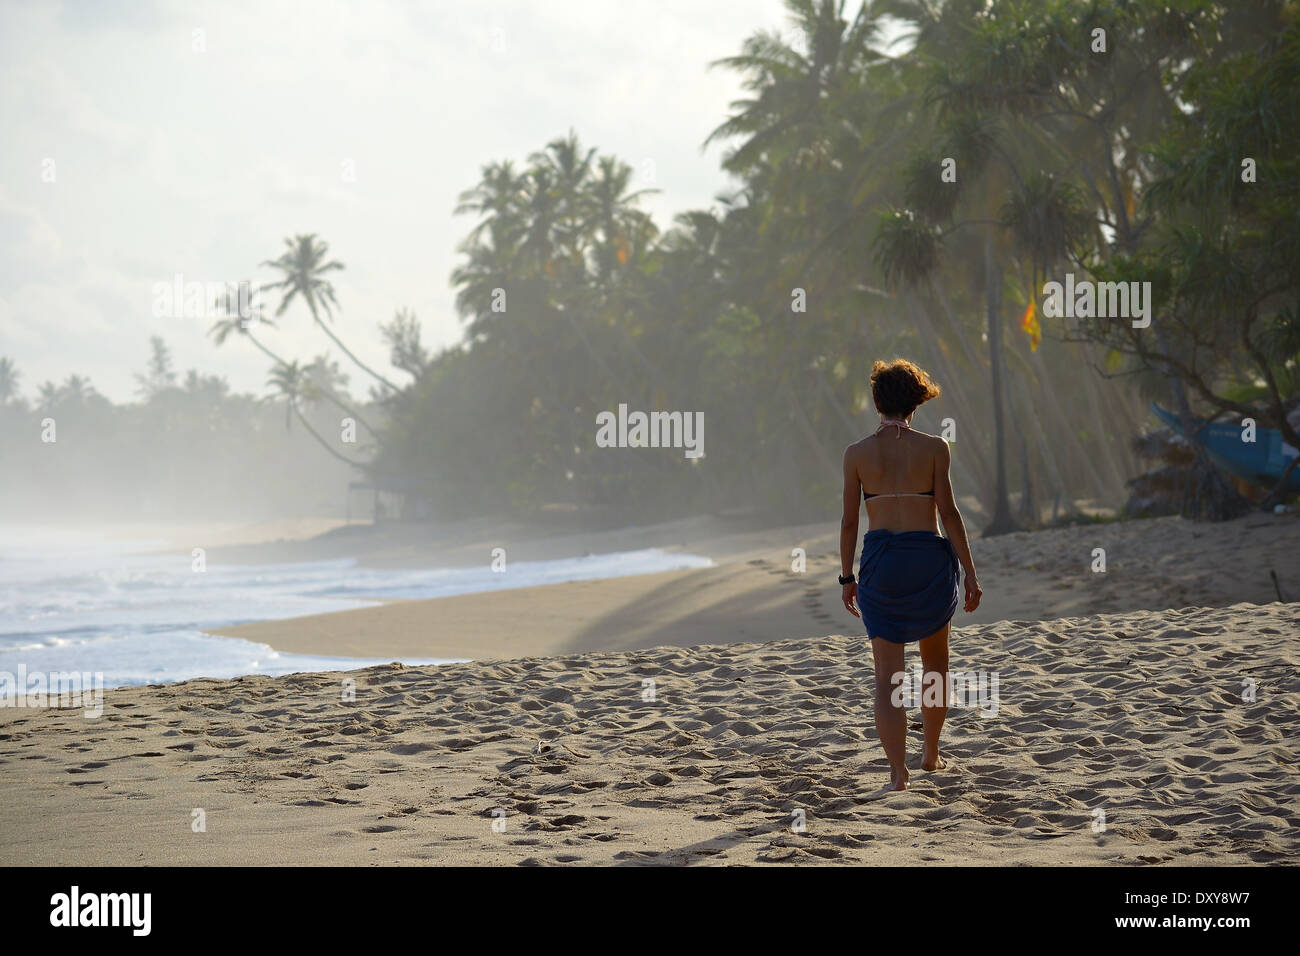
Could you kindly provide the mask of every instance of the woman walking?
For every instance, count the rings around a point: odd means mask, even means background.
[[[906,790],[909,778],[905,760],[906,716],[895,694],[904,673],[904,647],[918,641],[923,672],[922,715],[924,734],[921,767],[929,772],[946,768],[938,746],[950,691],[948,642],[951,620],[958,603],[958,564],[965,572],[965,611],[977,609],[981,594],[964,526],[950,483],[950,449],[942,438],[913,430],[909,424],[917,407],[941,393],[926,372],[907,360],[874,363],[870,383],[881,423],[874,433],[845,449],[841,546],[843,602],[850,613],[862,619],[872,645],[875,673],[875,724],[891,768],[890,790]],[[869,523],[856,580],[852,572],[859,521],[859,493],[864,501]],[[937,520],[941,518],[947,538],[939,535]]]

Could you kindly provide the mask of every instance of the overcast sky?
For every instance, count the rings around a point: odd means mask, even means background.
[[[279,255],[286,235],[317,232],[347,268],[334,278],[341,311],[334,329],[364,359],[390,369],[376,326],[404,305],[417,312],[428,345],[449,345],[461,337],[448,278],[472,219],[451,214],[459,192],[477,183],[482,164],[509,158],[519,163],[572,127],[583,143],[653,174],[659,193],[643,204],[663,230],[678,211],[706,206],[734,184],[719,169],[723,146],[699,147],[741,92],[736,74],[707,64],[738,52],[742,39],[759,28],[789,29],[780,0],[433,0],[425,2],[167,2],[88,0],[72,3],[3,3],[0,12],[0,305],[0,355],[16,360],[28,398],[40,382],[80,372],[114,401],[131,400],[154,333],[168,342],[178,367],[225,375],[236,390],[262,392],[268,361],[246,343],[231,340],[219,350],[206,335],[211,319],[153,317],[155,283],[271,278],[259,262]],[[331,345],[296,305],[266,339],[283,355],[307,360]],[[343,360],[358,394],[369,383]]]

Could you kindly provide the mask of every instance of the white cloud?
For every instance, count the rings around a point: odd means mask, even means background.
[[[403,305],[417,311],[431,345],[451,344],[461,335],[449,282],[458,244],[473,223],[451,214],[459,193],[473,185],[487,162],[525,157],[573,128],[584,143],[636,166],[653,160],[659,193],[643,203],[663,229],[677,211],[707,206],[730,181],[719,169],[720,147],[701,155],[700,145],[741,91],[735,75],[707,64],[737,51],[746,34],[785,22],[781,0],[653,0],[407,4],[318,0],[312,3],[97,3],[0,7],[0,116],[8,146],[0,155],[0,353],[16,359],[29,389],[40,380],[85,373],[114,400],[130,397],[152,333],[164,335],[179,365],[228,375],[235,389],[261,391],[267,360],[240,342],[216,350],[201,323],[155,320],[146,310],[151,284],[181,273],[200,282],[271,276],[258,263],[279,254],[284,236],[316,231],[348,268],[335,279],[342,310],[334,328],[365,361],[387,370],[387,352],[374,327]],[[268,336],[284,353],[307,359],[331,345],[296,306]],[[56,157],[58,182],[41,183],[40,160]],[[350,368],[358,393],[369,385],[363,372]],[[193,50],[193,30],[204,30],[205,50]],[[343,177],[343,161],[355,162],[355,183]]]

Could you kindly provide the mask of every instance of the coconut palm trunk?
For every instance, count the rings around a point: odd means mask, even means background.
[[[357,420],[377,440],[378,435],[374,428],[359,413],[330,393],[322,389],[320,391],[321,396],[344,412]],[[278,365],[287,365],[285,361],[262,343],[250,332],[246,330],[242,333],[261,351]]]
[[[962,375],[939,344],[938,332],[923,304],[911,293],[907,293],[904,300],[919,330],[929,359],[943,374],[943,389],[952,391],[958,409],[968,409],[973,417],[976,405],[970,399],[966,390],[966,376]],[[993,488],[993,483],[988,464],[975,441],[964,440],[959,434],[958,442],[964,441],[962,454],[954,459],[954,467],[966,470],[971,477],[971,485],[982,499]],[[948,320],[947,331],[964,342],[965,337],[962,329],[942,298],[940,290],[940,300]],[[974,428],[968,424],[966,435],[974,434]],[[979,363],[975,362],[971,368],[979,368]]]
[[[395,384],[360,360],[320,318],[314,295],[308,294],[306,300],[314,321],[351,361],[394,392],[401,391]]]
[[[1005,429],[1001,307],[1002,309],[1001,274],[995,263],[991,237],[985,236],[985,285],[994,414],[996,476],[994,513],[991,521],[984,531],[984,536],[991,536],[1019,530],[1010,510],[1005,448]]]
[[[325,450],[337,459],[345,463],[358,468],[365,468],[363,463],[351,460],[334,449],[329,443],[311,424],[295,401],[290,400],[289,405],[293,412],[301,423]]]

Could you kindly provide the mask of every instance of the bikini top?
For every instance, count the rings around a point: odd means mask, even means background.
[[[931,491],[916,493],[879,493],[873,494],[864,492],[864,500],[870,499],[876,497],[901,497],[910,496],[933,497],[935,493],[932,489]]]
[[[933,498],[935,494],[934,490],[917,493],[868,493],[863,491],[864,500],[876,497],[929,497]],[[896,427],[896,438],[901,438],[901,432],[903,428],[911,428],[908,424],[900,420],[883,420],[880,426],[874,434],[878,434],[887,427]]]

